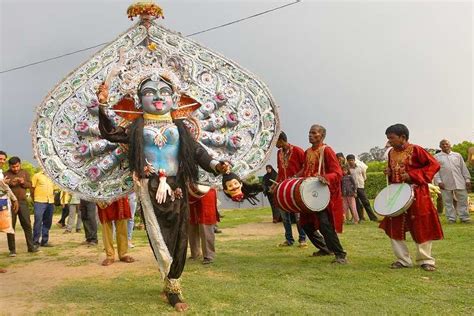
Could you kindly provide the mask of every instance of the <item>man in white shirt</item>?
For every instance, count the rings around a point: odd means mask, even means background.
[[[374,213],[365,192],[366,169],[357,163],[354,155],[348,154],[346,158],[349,168],[351,175],[354,179],[357,187],[357,193],[356,202],[357,210],[360,220],[365,220],[363,210],[365,209],[371,221],[378,221],[377,217]]]
[[[453,152],[451,150],[451,145],[449,141],[443,138],[440,143],[441,152],[435,155],[435,157],[440,164],[441,168],[434,178],[435,184],[440,187],[446,211],[446,216],[449,223],[455,223],[457,216],[458,214],[461,222],[466,223],[470,222],[468,207],[468,191],[471,190],[470,174],[462,157],[459,153]],[[454,207],[453,202],[454,196],[457,202],[456,209]]]

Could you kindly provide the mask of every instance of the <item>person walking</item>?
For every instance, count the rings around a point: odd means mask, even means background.
[[[369,201],[365,192],[365,182],[367,178],[366,173],[366,168],[365,168],[357,163],[354,155],[350,154],[346,156],[347,163],[349,167],[350,172],[354,179],[357,186],[357,195],[356,202],[359,219],[362,221],[365,220],[364,213],[364,208],[371,221],[378,221],[377,217],[373,211]]]

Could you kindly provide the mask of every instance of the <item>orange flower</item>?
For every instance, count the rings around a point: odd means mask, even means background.
[[[147,46],[147,48],[151,51],[155,51],[157,48],[157,44],[153,42],[150,42]]]

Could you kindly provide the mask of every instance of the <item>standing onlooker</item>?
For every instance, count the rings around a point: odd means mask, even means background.
[[[190,201],[190,214],[188,230],[190,250],[191,250],[191,259],[198,259],[202,253],[203,259],[203,264],[208,264],[212,263],[215,257],[215,235],[214,228],[218,220],[217,203],[217,191],[213,188],[211,188],[208,193],[201,198],[197,200]]]
[[[302,169],[304,162],[304,150],[297,146],[292,145],[288,142],[286,134],[282,131],[279,136],[276,145],[278,149],[277,156],[277,162],[278,174],[277,181],[278,183],[286,179],[294,176]],[[285,232],[285,241],[278,246],[293,246],[294,240],[292,230],[292,226],[293,218],[296,222],[297,228],[299,235],[299,246],[304,248],[307,247],[306,238],[304,227],[301,227],[299,222],[300,214],[289,213],[281,209],[281,215]],[[324,248],[324,238],[317,232],[315,232],[314,236],[308,236],[314,245],[319,249]],[[276,187],[274,186],[272,190]]]
[[[267,165],[266,168],[266,173],[263,177],[263,193],[267,198],[271,207],[273,220],[273,224],[281,221],[281,212],[279,208],[275,205],[273,194],[270,189],[276,181],[278,175],[277,173],[271,165]]]
[[[132,263],[136,260],[127,254],[128,250],[127,225],[128,221],[131,216],[130,208],[128,198],[124,197],[107,205],[102,203],[98,204],[98,212],[101,224],[102,224],[102,233],[104,246],[106,254],[106,258],[102,263],[103,266],[109,266],[114,262],[115,254],[113,243],[113,221],[115,224],[115,232],[117,243],[118,256],[120,261],[128,263]]]
[[[3,175],[2,168],[6,160],[7,155],[4,151],[0,151],[0,211],[4,212],[8,212],[11,214],[5,217],[10,221],[9,216],[15,214],[18,210],[18,202],[16,197],[9,187],[6,183]],[[14,258],[16,255],[15,249],[12,253],[11,243],[10,245],[10,240],[8,237],[8,241],[10,253],[9,256]],[[10,235],[14,235],[13,227],[9,227],[9,224],[5,232],[7,232],[7,237]],[[0,273],[4,273],[7,271],[4,269],[0,269]],[[13,240],[13,247],[14,245],[14,238]]]
[[[355,198],[357,197],[357,187],[354,179],[351,175],[348,166],[343,166],[342,168],[343,172],[343,176],[341,182],[343,202],[343,206],[346,219],[346,223],[351,223],[358,224],[359,220],[357,211]],[[352,221],[349,220],[351,212],[352,214]]]
[[[24,232],[28,252],[38,252],[37,246],[33,245],[32,225],[31,227],[30,213],[27,202],[26,197],[27,190],[32,188],[29,174],[21,168],[21,160],[17,157],[12,157],[8,160],[9,170],[4,173],[4,176],[7,182],[17,199],[19,204],[19,208],[18,212],[12,212],[12,226],[15,231],[17,217],[18,217]],[[7,234],[10,253],[16,254],[15,239],[15,234]]]
[[[65,191],[60,191],[55,193],[55,206],[61,206],[61,216],[60,220],[56,223],[57,226],[61,228],[66,229],[67,226],[66,221],[69,215],[69,204],[70,194]],[[58,197],[57,193],[58,195],[59,193],[59,199]]]
[[[76,232],[80,232],[82,224],[81,216],[79,208],[80,201],[79,196],[75,193],[70,194],[62,190],[61,195],[61,203],[63,208],[67,206],[69,211],[67,225],[64,234],[71,233],[73,229],[74,225]]]
[[[350,154],[346,157],[350,172],[354,179],[357,187],[357,195],[356,202],[358,214],[361,221],[365,220],[363,210],[364,208],[367,213],[371,221],[378,221],[377,217],[374,213],[365,192],[366,168],[356,163],[355,155]]]
[[[79,206],[81,214],[81,219],[83,223],[85,235],[85,241],[81,244],[91,246],[96,246],[98,242],[97,233],[97,212],[96,203],[92,202],[81,199]]]
[[[346,165],[346,160],[344,154],[341,152],[337,153],[336,152],[336,156],[338,160],[341,167],[341,168]]]
[[[49,233],[52,223],[54,207],[54,191],[55,187],[51,179],[46,176],[43,171],[41,171],[33,175],[32,181],[34,208],[34,219],[33,240],[34,244],[43,246],[44,247],[51,247],[49,240]]]
[[[440,143],[441,152],[435,155],[436,160],[440,163],[441,168],[435,176],[435,184],[440,187],[446,212],[446,216],[449,223],[455,223],[458,214],[461,222],[466,223],[470,222],[468,207],[468,191],[471,189],[470,174],[462,157],[460,154],[452,151],[450,142],[444,138]],[[454,197],[458,203],[454,208],[453,201]]]
[[[133,192],[128,195],[128,199],[131,212],[131,217],[128,221],[127,225],[127,229],[128,235],[127,234],[128,240],[128,246],[129,248],[133,248],[135,247],[132,241],[134,227],[135,225],[134,219],[137,206],[136,192]]]

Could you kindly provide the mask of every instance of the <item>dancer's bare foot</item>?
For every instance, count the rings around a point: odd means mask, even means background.
[[[188,304],[187,304],[183,302],[179,302],[174,305],[175,310],[179,312],[183,312],[187,310],[188,308]]]

